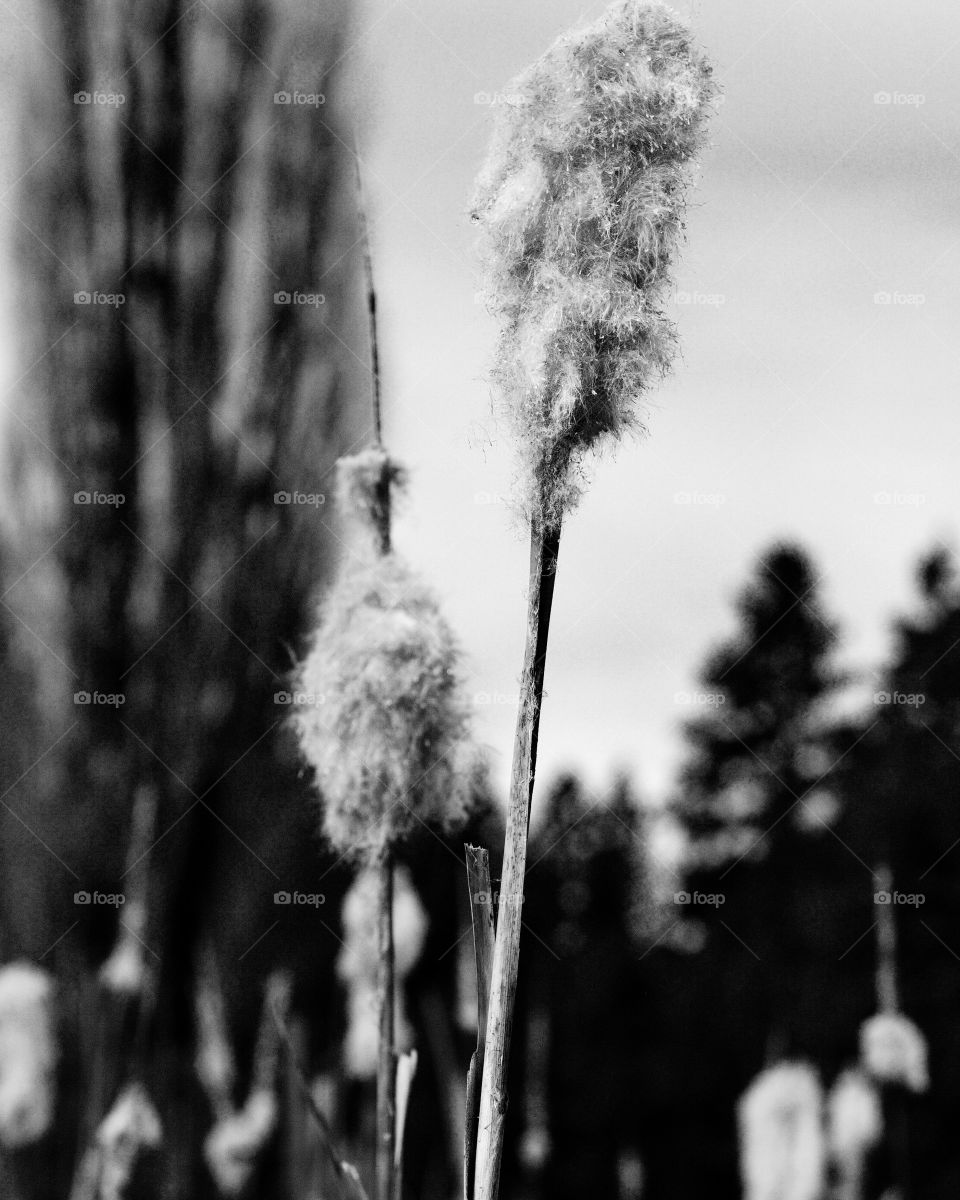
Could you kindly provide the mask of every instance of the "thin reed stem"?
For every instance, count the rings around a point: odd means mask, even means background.
[[[559,548],[560,526],[532,525],[526,639],[516,731],[490,995],[487,1032],[484,1055],[474,1189],[474,1200],[497,1200],[507,1099],[506,1085],[511,1031],[518,977],[526,855],[548,637]]]
[[[394,1181],[395,1167],[394,1150],[396,1117],[395,1108],[396,1083],[395,1030],[395,983],[392,909],[394,863],[392,850],[388,847],[383,852],[377,864],[378,876],[378,958],[377,999],[379,1023],[379,1039],[377,1073],[376,1152],[376,1200],[394,1200]]]

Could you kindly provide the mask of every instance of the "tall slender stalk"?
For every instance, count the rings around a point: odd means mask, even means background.
[[[376,1150],[376,1200],[393,1200],[394,1184],[395,1096],[396,1092],[394,947],[393,942],[393,852],[388,846],[382,853],[377,864],[378,876],[378,953],[377,1000],[379,1020],[379,1037],[377,1075]]]
[[[522,924],[522,906],[531,800],[533,791],[548,637],[560,540],[560,524],[544,528],[535,522],[532,526],[526,638],[516,730],[502,874],[483,1065],[473,1200],[494,1200],[498,1193],[507,1099],[506,1084],[511,1032],[517,985]]]
[[[388,841],[378,859],[378,962],[377,995],[379,1039],[377,1069],[376,1130],[376,1200],[394,1200],[395,1176],[396,1089],[394,943],[393,936],[393,885],[394,857],[392,848]],[[359,155],[355,153],[357,206],[367,305],[373,420],[375,445],[382,448],[382,409],[376,293],[367,214]],[[377,513],[381,553],[387,555],[391,550],[390,467],[385,457],[382,475],[377,488]]]

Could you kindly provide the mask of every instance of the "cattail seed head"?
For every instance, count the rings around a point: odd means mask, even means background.
[[[30,962],[20,961],[4,965],[0,970],[0,1145],[13,1149],[38,1141],[49,1129],[54,1111],[57,1052],[53,1003],[54,987],[51,975]]]
[[[466,815],[470,785],[470,756],[465,746],[467,708],[459,685],[457,644],[432,592],[394,553],[368,553],[376,540],[377,499],[371,494],[390,467],[369,470],[365,455],[341,467],[339,491],[349,505],[347,554],[322,606],[310,649],[298,672],[297,690],[304,699],[292,718],[304,758],[314,769],[323,800],[323,830],[335,849],[356,859],[371,859],[412,832],[422,822],[452,827]]]
[[[783,1062],[764,1070],[752,1083],[740,1101],[738,1111],[741,1147],[741,1165],[745,1200],[820,1200],[824,1183],[825,1151],[822,1121],[823,1099],[821,1085],[815,1072],[807,1063]]]
[[[678,17],[665,5],[647,0],[617,0],[594,25],[566,34],[509,86],[474,202],[473,216],[484,228],[489,300],[504,324],[495,382],[522,448],[524,508],[535,521],[554,525],[577,496],[575,477],[584,450],[639,425],[636,402],[671,363],[675,330],[663,311],[683,222],[688,172],[703,144],[706,115],[715,91],[710,68]]]
[[[879,1082],[897,1084],[917,1093],[925,1092],[929,1085],[927,1046],[923,1035],[916,1025],[901,1013],[880,1013],[865,1021],[860,1030],[861,1059],[866,1072]]]
[[[241,1195],[253,1174],[257,1159],[274,1133],[278,1118],[278,1108],[275,1096],[270,1089],[257,1088],[250,1093],[243,1107],[218,1121],[207,1136],[204,1145],[204,1157],[221,1195],[229,1197]]]
[[[831,1088],[827,1101],[827,1126],[830,1155],[845,1176],[859,1175],[867,1152],[880,1141],[883,1133],[883,1123],[881,1103],[876,1089],[864,1073],[858,1069],[849,1069],[842,1073]]]
[[[162,1128],[160,1119],[144,1087],[135,1082],[121,1093],[97,1130],[96,1140],[100,1155],[99,1200],[124,1200],[139,1157],[145,1152],[157,1149],[162,1142]]]

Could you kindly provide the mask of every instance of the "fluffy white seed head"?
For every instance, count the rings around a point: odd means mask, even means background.
[[[494,380],[522,448],[523,506],[534,520],[553,524],[578,495],[576,480],[583,451],[639,425],[638,400],[671,363],[675,330],[663,310],[671,285],[671,271],[682,232],[688,175],[703,142],[706,116],[715,91],[710,68],[679,18],[666,5],[648,0],[617,0],[596,23],[565,35],[508,87],[474,202],[474,218],[483,226],[488,297],[504,328]]]
[[[161,1146],[162,1128],[160,1119],[144,1087],[135,1082],[122,1092],[98,1128],[96,1139],[100,1154],[100,1176],[98,1197],[102,1200],[124,1200],[138,1159],[143,1152]]]
[[[827,1102],[827,1125],[830,1156],[844,1175],[860,1171],[867,1152],[880,1141],[883,1131],[882,1110],[877,1090],[865,1074],[860,1069],[849,1069],[842,1073],[831,1088]]]
[[[16,961],[0,968],[0,1145],[13,1150],[39,1140],[48,1130],[52,1120],[55,1101],[55,1072],[58,1054],[56,1044],[54,1006],[54,984],[51,976],[39,967],[26,961]]]
[[[927,1046],[923,1035],[914,1023],[900,1013],[879,1013],[862,1024],[860,1035],[861,1059],[866,1071],[878,1082],[898,1084],[918,1093],[926,1091],[929,1085]]]
[[[252,1176],[257,1158],[267,1144],[276,1126],[278,1114],[276,1098],[270,1089],[255,1089],[250,1095],[242,1108],[217,1122],[206,1138],[204,1146],[205,1159],[220,1193],[228,1197],[240,1195]]]
[[[367,469],[369,464],[352,460],[340,471],[342,497],[350,508],[346,557],[323,603],[310,650],[298,671],[297,690],[302,699],[292,717],[304,758],[313,767],[322,799],[324,833],[339,852],[367,860],[411,833],[422,822],[450,828],[464,818],[470,798],[470,754],[465,745],[467,707],[459,685],[457,644],[431,590],[393,553],[370,553],[377,540],[377,498],[371,495],[382,469]]]
[[[823,1094],[816,1072],[805,1063],[783,1062],[763,1071],[753,1082],[740,1101],[738,1111],[740,1134],[741,1164],[745,1200],[820,1200],[824,1184],[825,1150],[822,1118]]]

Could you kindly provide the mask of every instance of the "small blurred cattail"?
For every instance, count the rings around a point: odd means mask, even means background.
[[[55,1070],[58,1056],[53,1002],[54,984],[52,977],[39,967],[24,960],[0,966],[0,1145],[13,1149],[35,1142],[47,1132],[51,1124],[55,1102]]]
[[[205,995],[198,992],[198,1015],[201,1021],[200,1037],[209,1039],[206,1051],[198,1047],[197,1069],[218,1119],[204,1142],[204,1158],[221,1195],[229,1197],[240,1195],[252,1177],[258,1160],[277,1128],[279,1107],[276,1095],[280,1044],[279,1027],[285,1023],[290,1001],[291,981],[285,972],[275,972],[267,979],[248,1096],[243,1106],[236,1111],[227,1099],[227,1088],[232,1079],[232,1061],[216,990],[211,987],[209,975]]]
[[[204,1146],[204,1156],[220,1194],[229,1197],[240,1195],[252,1176],[258,1158],[276,1128],[278,1112],[277,1100],[273,1091],[265,1088],[252,1090],[241,1109],[218,1121],[206,1138]]]
[[[347,1031],[344,1048],[344,1066],[347,1074],[354,1079],[372,1079],[377,1071],[378,1031],[376,989],[378,962],[377,927],[378,886],[376,870],[365,869],[358,874],[343,902],[344,943],[337,960],[337,974],[347,988]],[[395,872],[393,910],[395,965],[397,984],[395,995],[396,1044],[400,1051],[410,1050],[413,1038],[405,1007],[402,983],[419,960],[427,932],[427,917],[405,867],[399,866]]]
[[[682,230],[689,171],[703,145],[705,120],[715,91],[709,66],[678,17],[665,5],[647,0],[617,0],[595,24],[562,37],[510,85],[478,187],[473,213],[485,232],[489,300],[504,325],[495,381],[522,449],[524,508],[536,521],[554,525],[578,492],[573,476],[584,450],[638,425],[637,402],[671,362],[675,330],[663,310],[671,285],[671,269]]]
[[[836,1169],[840,1200],[862,1200],[866,1155],[883,1137],[883,1119],[881,1101],[876,1089],[860,1069],[850,1069],[843,1072],[834,1083],[827,1098],[827,1131],[829,1155]]]
[[[207,944],[202,951],[198,962],[194,1001],[196,1029],[195,1071],[217,1118],[226,1118],[232,1111],[233,1092],[236,1080],[236,1066],[228,1031],[225,1002],[213,947]]]
[[[821,1200],[824,1185],[825,1153],[823,1126],[823,1093],[817,1075],[809,1065],[797,1062],[782,1062],[765,1070],[755,1079],[741,1099],[738,1108],[742,1173],[745,1200]]]
[[[144,1087],[138,1083],[133,1083],[122,1092],[98,1128],[96,1142],[99,1160],[99,1188],[96,1200],[125,1200],[138,1160],[144,1152],[157,1149],[162,1142],[162,1128],[160,1119]]]
[[[351,858],[371,861],[425,822],[450,827],[466,813],[469,776],[465,751],[466,707],[459,690],[457,645],[431,591],[392,553],[375,553],[380,534],[378,522],[384,499],[377,491],[386,476],[388,488],[398,473],[381,451],[370,451],[338,463],[338,492],[345,506],[346,554],[338,575],[324,601],[310,651],[299,670],[297,689],[305,698],[293,716],[304,758],[314,768],[323,800],[323,829],[334,848]]]
[[[887,1012],[877,1014],[865,1021],[860,1030],[861,1061],[866,1072],[880,1084],[897,1084],[917,1093],[925,1092],[929,1085],[926,1042],[921,1032],[914,1023],[901,1013]]]

